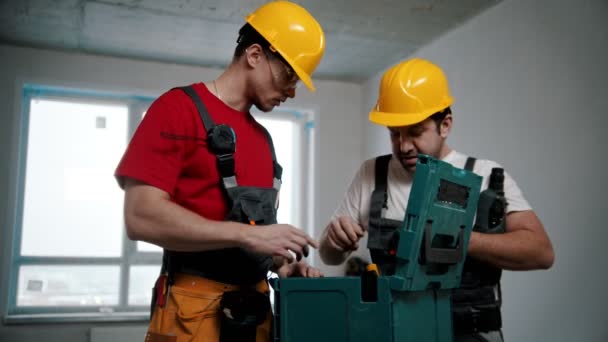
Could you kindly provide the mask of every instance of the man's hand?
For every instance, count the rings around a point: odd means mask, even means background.
[[[243,231],[246,233],[244,240],[244,248],[259,254],[283,257],[290,263],[294,262],[294,258],[290,251],[296,254],[297,261],[301,260],[302,256],[307,256],[309,247],[318,248],[318,242],[313,239],[307,234],[301,230],[287,224],[274,224],[274,225],[250,227]]]
[[[324,276],[320,270],[309,265],[304,261],[293,263],[285,263],[281,266],[276,269],[276,272],[280,278],[294,277],[317,278]]]
[[[341,216],[331,221],[327,227],[326,242],[328,247],[338,252],[344,252],[356,250],[359,248],[358,243],[364,234],[364,229],[351,218],[347,216]]]

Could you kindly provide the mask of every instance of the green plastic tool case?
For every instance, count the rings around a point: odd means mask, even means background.
[[[298,278],[272,279],[271,284],[274,290],[274,342],[280,342],[419,342],[449,342],[453,340],[450,301],[450,291],[459,285],[469,239],[477,206],[481,182],[480,176],[425,155],[419,155],[413,183],[403,224],[398,230],[397,263],[395,274],[378,276],[370,285],[369,278],[354,277]],[[374,300],[364,302],[362,294],[373,290]]]

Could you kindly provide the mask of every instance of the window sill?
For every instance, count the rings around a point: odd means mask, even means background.
[[[115,322],[119,323],[130,322],[149,322],[149,313],[145,312],[124,312],[122,313],[114,313],[110,314],[98,313],[80,313],[28,314],[22,314],[6,315],[4,318],[4,324],[7,325],[32,324],[49,323],[67,323],[106,322]]]

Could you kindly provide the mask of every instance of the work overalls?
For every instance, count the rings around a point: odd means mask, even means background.
[[[258,255],[238,248],[201,252],[184,252],[164,251],[162,271],[154,290],[151,322],[146,338],[146,342],[177,341],[207,342],[248,341],[266,342],[270,340],[272,316],[270,306],[266,276],[272,265],[272,257]],[[233,129],[226,125],[215,125],[202,101],[191,86],[181,88],[195,103],[207,134],[207,147],[216,156],[218,169],[230,208],[225,220],[249,224],[255,229],[255,225],[276,224],[277,197],[280,190],[282,167],[277,163],[271,136],[265,131],[272,154],[274,179],[272,188],[249,187],[239,186],[236,179],[234,154],[236,145],[236,138]]]
[[[502,325],[501,310],[502,299],[500,285],[502,270],[479,260],[467,257],[463,266],[461,286],[453,290],[452,297],[452,313],[455,336],[455,342],[502,342],[503,338],[501,329]],[[473,172],[476,159],[470,156],[466,162],[464,169]],[[473,231],[480,231],[478,221],[473,227]],[[480,198],[478,209],[482,207]],[[506,215],[503,207],[502,216]],[[495,233],[505,233],[503,230]],[[479,215],[476,220],[479,221]]]

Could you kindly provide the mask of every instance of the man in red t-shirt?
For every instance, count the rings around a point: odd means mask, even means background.
[[[230,339],[268,341],[270,337],[270,314],[267,295],[261,299],[250,291],[268,293],[266,274],[269,269],[281,276],[319,277],[322,273],[299,259],[307,254],[308,246],[317,247],[317,242],[301,230],[289,224],[276,224],[276,205],[281,169],[274,157],[272,142],[266,131],[249,113],[252,104],[266,113],[295,95],[296,83],[301,81],[314,92],[311,77],[323,54],[325,46],[323,31],[317,21],[301,6],[285,1],[278,1],[265,4],[247,17],[247,23],[241,28],[232,62],[218,78],[210,82],[193,84],[187,89],[172,89],[161,96],[152,104],[134,135],[116,171],[117,180],[125,192],[125,220],[129,239],[149,242],[164,248],[163,271],[156,284],[152,319],[146,341],[179,341],[183,338],[192,341],[217,341]],[[230,313],[249,313],[256,323],[253,330],[242,322],[226,322],[239,319]],[[245,303],[245,307],[232,307],[235,303]],[[233,327],[243,325],[240,333]]]

